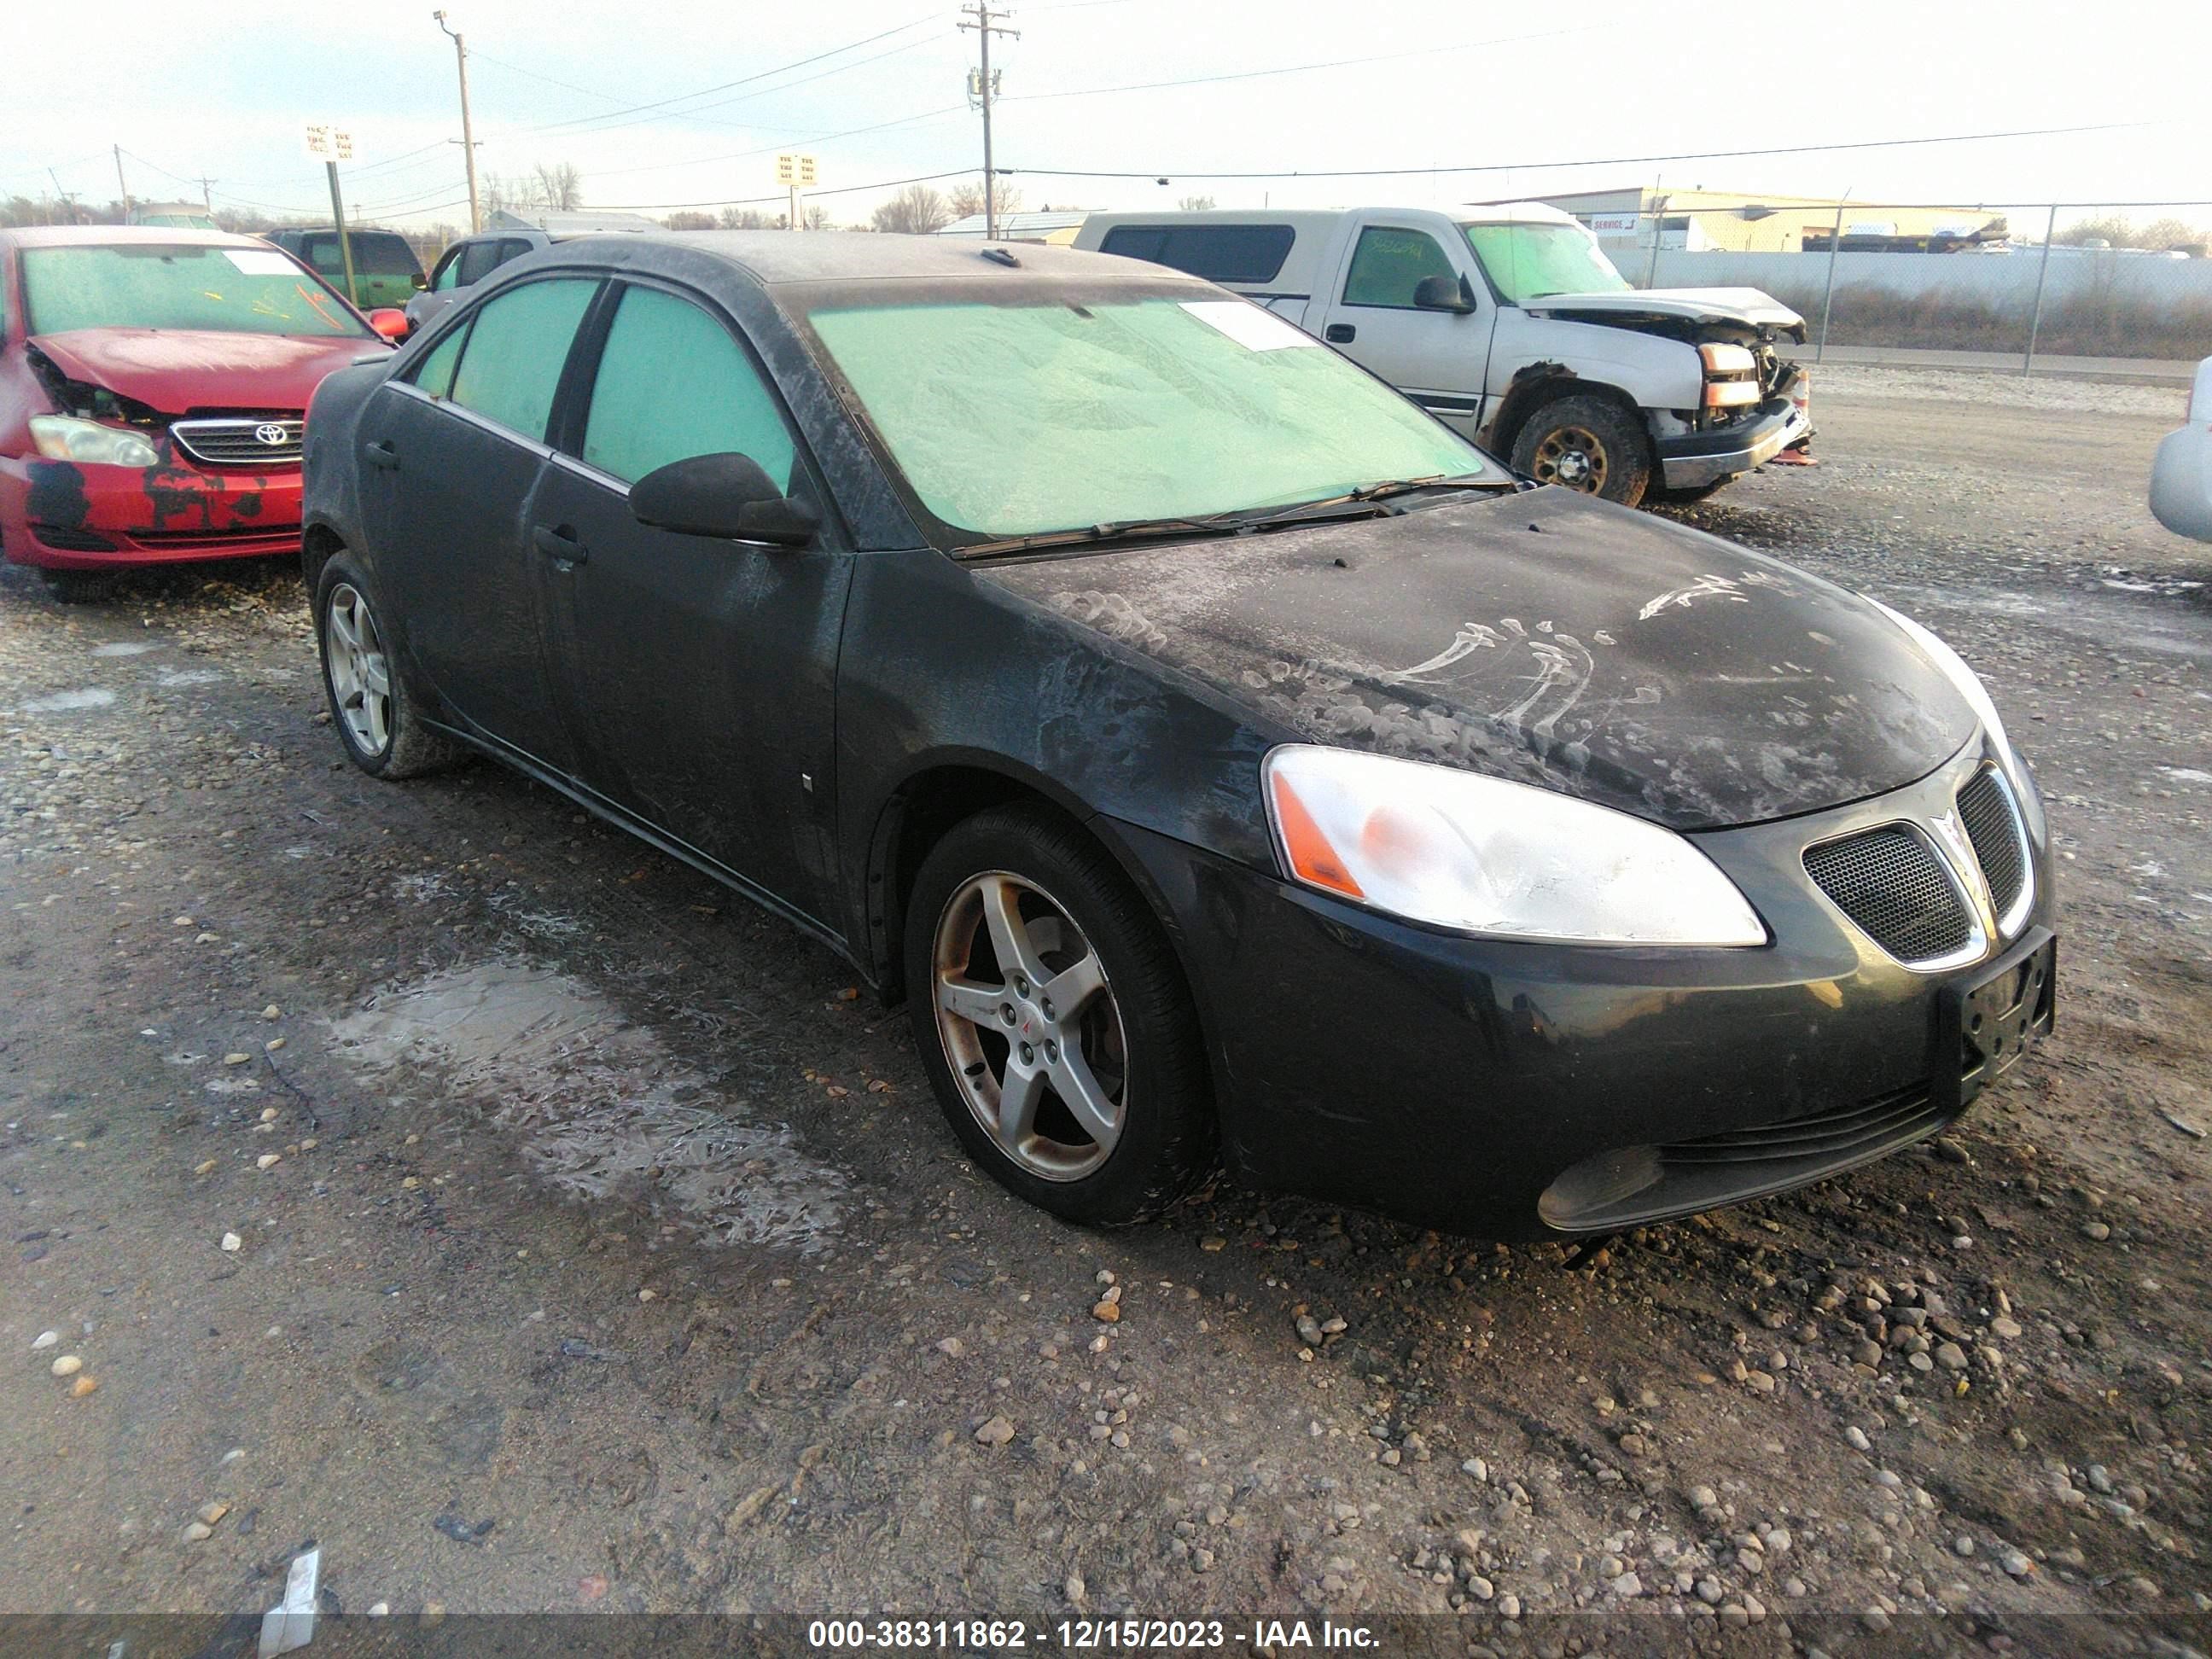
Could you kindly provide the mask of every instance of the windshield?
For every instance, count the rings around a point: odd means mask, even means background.
[[[865,410],[920,502],[945,526],[980,539],[1162,518],[1182,518],[1317,501],[1379,482],[1491,471],[1480,451],[1395,393],[1288,323],[1242,300],[1135,295],[1048,289],[1031,301],[821,306],[811,310],[810,325]]]
[[[1554,294],[1622,292],[1631,287],[1582,226],[1552,222],[1471,223],[1462,227],[1492,285],[1506,302],[1517,305]]]
[[[29,334],[52,334],[98,327],[128,327],[301,336],[361,336],[371,331],[332,294],[276,248],[131,244],[25,249],[21,258]]]

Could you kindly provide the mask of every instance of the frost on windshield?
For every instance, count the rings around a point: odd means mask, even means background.
[[[1015,535],[1142,519],[1189,516],[1320,498],[1376,481],[1481,471],[1480,453],[1409,402],[1326,349],[1282,349],[1294,330],[1253,307],[1247,325],[1233,327],[1169,298],[1089,303],[948,304],[815,310],[810,320],[926,508],[949,526],[988,536]]]

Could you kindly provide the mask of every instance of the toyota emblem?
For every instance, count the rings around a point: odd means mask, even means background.
[[[272,422],[261,423],[256,426],[253,435],[260,444],[269,447],[281,447],[289,442],[289,434],[283,424]]]

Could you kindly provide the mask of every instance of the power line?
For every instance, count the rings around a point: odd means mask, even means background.
[[[1218,179],[1361,178],[1468,173],[1553,170],[1581,167],[1621,166],[1672,161],[1833,152],[2124,131],[2159,124],[2149,122],[2129,122],[1854,142],[1557,161],[1456,164],[1370,168],[1226,171],[1167,167],[1146,170],[1096,170],[1007,167],[1002,171],[1042,177],[1157,179],[1163,176],[1211,179]]]
[[[673,161],[659,162],[623,168],[597,170],[586,176],[597,179],[712,164],[716,162],[738,160],[775,152],[781,146],[770,145],[742,151]],[[923,113],[831,133],[799,139],[793,142],[810,144],[823,143],[964,112],[966,105],[946,106]]]
[[[680,203],[605,204],[586,208],[586,211],[660,211],[778,203],[786,199],[781,192],[772,195],[747,198],[717,198],[712,200]],[[961,167],[933,173],[810,191],[811,196],[823,196],[863,192],[972,174],[973,168]]]

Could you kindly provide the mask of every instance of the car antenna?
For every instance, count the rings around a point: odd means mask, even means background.
[[[1021,264],[1019,258],[1010,250],[1000,247],[988,247],[981,250],[981,257],[989,259],[1011,268],[1019,268]]]

